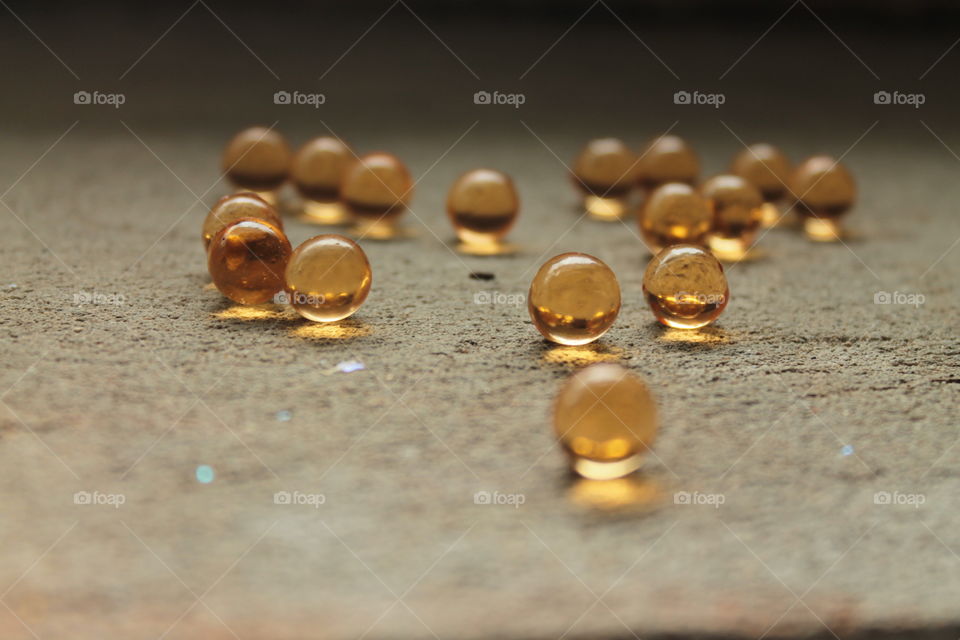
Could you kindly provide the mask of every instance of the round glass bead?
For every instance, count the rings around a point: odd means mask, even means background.
[[[714,321],[724,310],[729,300],[729,289],[722,265],[708,250],[696,245],[674,245],[664,249],[654,257],[648,265],[643,278],[643,290],[650,308],[661,323],[673,328],[692,329],[702,327]]]
[[[223,169],[228,179],[239,188],[257,192],[272,192],[281,186],[287,179],[290,169],[291,151],[284,137],[275,130],[262,127],[251,127],[240,132],[230,140],[223,153],[222,162]]]
[[[706,244],[711,225],[711,216],[709,208],[703,198],[689,184],[673,182],[660,186],[648,198],[639,215],[639,226],[644,240],[653,254],[667,246],[681,243]]]
[[[242,219],[225,227],[214,236],[208,249],[208,269],[215,285],[227,298],[242,304],[261,304],[269,301],[284,287],[284,271],[291,252],[291,245],[280,228],[263,220],[253,219]]]
[[[288,261],[285,273],[287,299],[294,309],[304,317],[317,322],[334,322],[345,318],[356,312],[365,301],[370,290],[372,278],[371,268],[365,253],[358,244],[346,237],[333,234],[324,234],[309,239],[294,250]]]
[[[640,185],[649,191],[661,185],[672,182],[681,182],[693,185],[699,176],[700,166],[698,157],[690,145],[683,139],[674,135],[665,135],[651,141],[639,158],[637,172]]]
[[[618,315],[621,303],[620,287],[613,271],[602,261],[587,254],[571,252],[556,256],[543,264],[531,283],[528,298],[528,308],[535,327],[548,340],[564,345],[582,345],[595,341],[608,331]]]
[[[582,476],[593,479],[610,479],[624,476],[640,468],[645,455],[652,447],[658,427],[656,404],[647,387],[641,379],[620,365],[600,363],[586,367],[570,377],[560,390],[554,405],[554,429],[556,437],[567,454],[573,469]]]
[[[275,209],[259,196],[251,192],[241,192],[224,196],[212,207],[203,224],[202,233],[202,240],[206,250],[209,246],[212,238],[224,227],[238,220],[245,218],[251,218],[264,220],[281,229],[283,228],[282,220]]]
[[[447,212],[458,238],[465,244],[475,245],[496,244],[503,238],[514,224],[517,218],[520,204],[516,188],[511,178],[500,171],[489,169],[475,169],[465,173],[456,180],[448,193],[447,202]]]

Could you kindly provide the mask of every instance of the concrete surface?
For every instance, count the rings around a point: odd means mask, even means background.
[[[958,637],[960,572],[957,327],[960,266],[955,110],[955,50],[920,83],[914,80],[954,41],[946,32],[892,44],[882,35],[836,27],[879,80],[800,6],[781,23],[788,31],[760,42],[722,82],[715,80],[783,10],[727,32],[650,30],[635,17],[627,21],[683,80],[676,80],[602,7],[559,42],[521,82],[517,78],[578,16],[544,25],[431,23],[443,45],[399,5],[319,83],[316,79],[384,10],[343,21],[306,53],[307,29],[288,15],[283,38],[268,39],[253,18],[213,7],[255,56],[199,4],[120,81],[116,80],[187,7],[168,7],[142,23],[131,17],[84,22],[68,9],[57,23],[23,19],[77,73],[78,81],[18,22],[6,19],[2,50],[21,64],[7,66],[2,201],[0,484],[0,633],[3,638],[309,638]],[[846,245],[813,245],[789,228],[773,230],[760,241],[761,258],[729,268],[732,302],[716,326],[690,335],[656,326],[640,292],[646,257],[632,226],[580,220],[563,165],[590,135],[619,135],[636,145],[675,123],[702,153],[707,174],[720,171],[743,139],[779,142],[795,160],[819,151],[842,154],[862,186]],[[373,291],[360,313],[340,327],[319,327],[284,312],[235,309],[209,288],[198,232],[207,207],[227,189],[217,176],[220,146],[240,126],[275,122],[296,143],[331,128],[360,149],[398,152],[421,179],[406,225],[413,237],[392,243],[362,242],[374,269]],[[549,430],[549,405],[561,381],[579,366],[599,360],[620,362],[645,378],[659,401],[663,423],[655,458],[636,479],[599,485],[572,480]],[[613,329],[594,347],[572,350],[546,345],[517,301],[541,261],[567,249],[589,252],[610,264],[622,282],[623,310]],[[488,164],[514,174],[524,202],[513,257],[458,256],[442,208],[446,189],[459,172]],[[314,87],[327,94],[323,109],[275,106],[273,91]],[[720,110],[673,105],[674,90],[726,91]],[[74,90],[125,91],[121,109],[71,104]],[[872,104],[874,90],[925,91],[922,109]],[[472,104],[473,91],[526,92],[522,109]],[[920,305],[874,303],[877,292],[924,295]],[[497,492],[521,506],[475,504],[478,491]],[[317,231],[290,218],[287,231],[296,245]],[[76,491],[123,504],[74,504]],[[274,504],[284,490],[303,501],[323,504]],[[213,467],[213,483],[197,482],[198,465]],[[88,42],[109,32],[114,46],[99,50]],[[336,371],[347,360],[364,363],[359,372]],[[889,492],[895,504],[876,504],[876,492]],[[675,504],[678,491],[702,504]],[[477,305],[478,294],[503,302]]]

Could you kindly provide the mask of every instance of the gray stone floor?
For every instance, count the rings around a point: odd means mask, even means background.
[[[80,79],[76,79],[18,21],[6,20],[0,50],[22,63],[4,68],[9,95],[0,166],[2,230],[0,412],[0,633],[3,637],[329,638],[788,637],[951,637],[960,634],[960,572],[957,330],[960,220],[956,214],[960,137],[955,121],[957,51],[916,81],[956,38],[948,33],[898,41],[837,27],[840,42],[799,6],[718,80],[783,10],[738,29],[651,30],[635,18],[626,21],[669,70],[601,6],[535,63],[577,17],[547,24],[429,22],[436,38],[400,4],[333,67],[329,67],[386,8],[370,6],[315,41],[296,15],[284,15],[290,39],[269,38],[254,16],[213,8],[237,37],[199,4],[148,50],[186,8],[169,7],[150,21],[107,16],[87,23],[67,10],[60,23],[22,17]],[[814,245],[788,227],[763,235],[756,259],[728,268],[733,301],[716,326],[689,335],[656,325],[640,294],[646,255],[631,223],[603,224],[580,218],[564,166],[589,136],[618,135],[635,145],[670,128],[698,146],[707,174],[721,172],[741,141],[771,140],[797,160],[816,151],[842,155],[862,186],[846,244]],[[218,180],[219,148],[242,125],[273,122],[296,143],[331,129],[361,150],[388,149],[404,158],[420,181],[406,226],[412,237],[392,243],[362,242],[374,269],[373,291],[361,312],[338,328],[314,326],[286,312],[235,309],[209,288],[198,232],[206,207],[228,188]],[[664,418],[656,456],[639,477],[606,485],[573,480],[550,434],[548,409],[561,381],[594,360],[620,362],[648,380]],[[574,350],[551,347],[537,335],[522,304],[476,304],[478,294],[523,295],[542,260],[572,249],[606,260],[620,278],[625,305],[614,328],[595,346]],[[446,189],[460,172],[484,164],[513,174],[524,198],[514,257],[480,258],[456,254],[442,206]],[[725,93],[721,109],[672,104],[677,89]],[[275,90],[324,92],[321,109],[272,104]],[[873,91],[924,92],[922,108],[873,104]],[[521,108],[472,104],[478,90],[525,94]],[[125,94],[121,108],[71,103],[78,90]],[[520,507],[474,504],[479,490],[523,496]],[[923,295],[923,304],[874,304],[879,292]],[[295,245],[318,231],[291,218],[287,229]],[[321,505],[274,504],[275,493],[286,492]],[[76,491],[122,506],[74,504]],[[675,504],[680,492],[720,504]],[[213,483],[197,482],[198,465],[213,467]],[[364,363],[358,372],[337,371],[347,360]],[[470,279],[474,270],[495,274],[492,281]],[[112,48],[89,45],[110,33]]]

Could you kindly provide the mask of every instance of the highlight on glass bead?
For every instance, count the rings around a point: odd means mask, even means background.
[[[227,145],[222,155],[222,167],[227,178],[239,189],[255,192],[272,204],[276,204],[276,191],[288,178],[291,161],[291,151],[284,137],[277,131],[263,127],[252,127],[243,130],[234,136]]]
[[[710,249],[721,259],[738,260],[744,258],[753,242],[763,217],[763,197],[755,186],[743,178],[733,175],[719,175],[708,180],[700,187],[700,191],[712,215],[712,227],[708,237]]]
[[[603,480],[622,477],[640,468],[646,455],[652,448],[658,428],[658,420],[656,403],[645,383],[637,376],[620,365],[608,363],[597,363],[582,369],[568,379],[559,391],[554,404],[553,424],[556,437],[567,455],[572,469],[580,475],[590,479]]]
[[[730,293],[722,265],[710,251],[700,246],[681,244],[665,248],[653,258],[646,268],[643,280],[643,291],[649,305],[658,321],[667,326],[682,329],[696,329],[710,324],[723,312],[729,300]]]
[[[765,143],[758,143],[746,147],[735,155],[731,163],[731,173],[739,176],[754,184],[760,192],[764,200],[762,224],[765,228],[775,226],[782,216],[777,203],[783,200],[788,188],[792,167],[789,159],[778,147]]]
[[[398,218],[406,211],[413,189],[413,180],[405,164],[395,155],[384,152],[375,152],[364,155],[347,168],[341,187],[341,198],[357,223],[357,234],[375,239],[387,239],[397,235],[396,224]]]
[[[448,194],[446,204],[448,216],[461,243],[460,250],[469,253],[497,253],[502,246],[502,240],[515,223],[519,212],[520,202],[516,188],[510,176],[497,170],[481,168],[466,172],[455,181]]]
[[[818,241],[834,241],[840,239],[843,234],[839,221],[840,217],[848,212],[853,205],[857,195],[856,183],[847,168],[829,155],[818,155],[809,158],[796,168],[791,177],[790,186],[794,196],[798,199],[796,208],[804,220],[804,229],[810,239]]]
[[[291,246],[283,231],[278,227],[266,221],[251,218],[238,220],[220,230],[213,238],[208,249],[208,268],[214,284],[225,296],[237,303],[251,305],[260,304],[270,301],[284,286],[284,274],[291,251]]]
[[[202,241],[206,250],[209,246],[211,241],[216,234],[227,225],[244,218],[251,218],[264,220],[281,229],[283,228],[281,217],[273,207],[260,197],[251,192],[241,192],[221,197],[206,216],[202,229]]]
[[[303,220],[320,224],[343,224],[348,218],[345,208],[340,201],[340,187],[347,169],[356,159],[352,150],[341,140],[332,136],[320,136],[306,142],[293,158],[291,169],[291,181],[303,200]]]
[[[655,253],[667,246],[683,243],[698,244],[706,244],[712,221],[710,211],[703,197],[689,184],[673,182],[661,186],[653,192],[642,207],[638,220],[640,231],[651,252]]]
[[[572,168],[573,182],[582,195],[584,209],[593,219],[614,221],[620,219],[626,212],[629,198],[636,184],[638,167],[637,156],[622,140],[615,138],[597,138],[589,141],[577,157]]]
[[[700,171],[699,158],[691,146],[683,139],[674,135],[664,135],[651,141],[638,159],[637,173],[639,184],[648,192],[666,183],[679,182],[692,185],[697,181]]]
[[[353,314],[361,307],[369,294],[372,278],[372,271],[366,255],[362,248],[351,239],[335,234],[325,234],[316,236],[306,241],[294,250],[287,263],[285,274],[286,299],[301,316],[316,322],[333,322],[344,319]]]
[[[583,345],[597,340],[609,330],[618,315],[621,304],[621,296],[619,284],[613,271],[599,259],[583,253],[572,252],[558,255],[543,264],[533,279],[528,293],[528,308],[535,327],[548,340],[563,345]]]

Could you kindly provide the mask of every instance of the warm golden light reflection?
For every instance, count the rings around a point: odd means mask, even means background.
[[[321,202],[309,200],[305,200],[298,219],[311,224],[326,225],[341,225],[349,222],[349,216],[345,207],[340,202]]]
[[[616,221],[624,217],[627,209],[625,198],[604,197],[593,195],[586,195],[584,198],[584,205],[585,209],[592,219],[604,221]]]
[[[555,346],[545,349],[542,356],[545,361],[552,364],[559,364],[580,367],[599,362],[617,362],[621,357],[623,350],[618,347],[607,347],[600,344],[592,343],[587,345],[577,346]]]
[[[788,216],[783,214],[775,203],[769,202],[765,202],[761,207],[761,226],[765,228],[771,228],[786,224]]]
[[[372,331],[368,325],[362,322],[354,320],[346,320],[335,323],[314,323],[304,324],[291,330],[290,334],[296,338],[321,341],[353,339],[370,335]]]
[[[702,344],[713,346],[718,346],[728,344],[732,342],[731,335],[726,331],[717,327],[705,327],[698,329],[692,329],[664,328],[660,340],[667,342]]]
[[[663,490],[654,479],[641,474],[635,474],[627,477],[605,480],[582,478],[575,481],[568,492],[568,497],[573,503],[583,507],[608,511],[654,507],[663,500]]]
[[[844,236],[841,226],[836,220],[826,218],[808,217],[804,219],[804,232],[809,239],[818,242],[833,242],[841,240]]]
[[[727,263],[748,262],[753,262],[765,258],[767,254],[765,252],[754,247],[744,247],[742,242],[732,239],[725,239],[713,237],[709,242],[709,246],[712,253],[720,260]]]
[[[209,282],[202,287],[204,291],[215,291],[217,290],[216,286],[213,282]]]
[[[411,233],[405,229],[399,226],[392,220],[379,219],[375,220],[359,219],[355,218],[353,226],[349,230],[350,234],[358,238],[376,240],[388,240],[412,237]]]
[[[510,255],[517,253],[520,246],[509,243],[492,241],[494,242],[458,242],[456,245],[456,250],[461,253],[474,256],[487,256]]]
[[[246,305],[235,305],[213,313],[216,318],[224,320],[233,320],[250,321],[265,320],[288,319],[296,319],[300,317],[286,306],[272,304],[244,306]]]
[[[637,454],[632,456],[613,461],[597,461],[575,456],[571,461],[571,466],[574,471],[585,478],[596,480],[607,480],[620,478],[633,472],[640,468],[644,460],[644,454]]]

